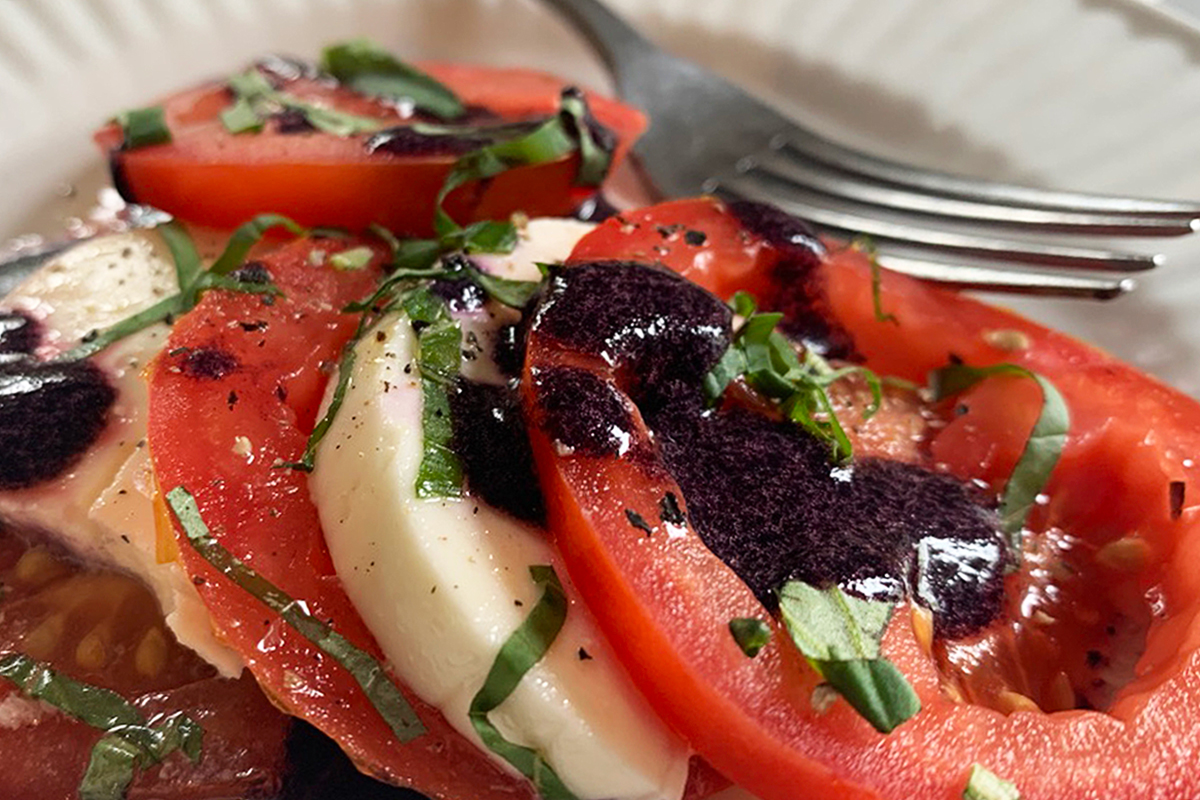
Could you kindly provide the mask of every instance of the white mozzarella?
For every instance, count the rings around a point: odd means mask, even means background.
[[[120,568],[144,580],[160,601],[168,625],[178,639],[227,676],[236,676],[243,669],[240,657],[217,640],[202,601],[178,562],[159,563],[152,501],[154,486],[145,442],[147,399],[143,370],[165,342],[170,329],[160,324],[121,340],[94,357],[118,393],[106,427],[90,450],[66,474],[27,490],[0,492],[0,517],[15,525],[49,532],[82,557]],[[102,237],[76,245],[33,274],[3,301],[5,307],[25,312],[42,323],[45,333],[41,354],[48,357],[72,345],[91,330],[105,328],[177,291],[173,262],[158,236],[150,232],[132,232]]]
[[[539,597],[527,569],[534,564],[554,564],[571,600],[566,623],[550,650],[490,718],[507,738],[539,750],[571,790],[580,798],[678,799],[686,779],[689,753],[685,744],[665,728],[630,681],[588,611],[580,601],[543,532],[469,498],[422,500],[415,497],[414,484],[422,452],[422,397],[414,359],[414,337],[407,319],[395,317],[359,345],[357,364],[343,404],[320,449],[310,483],[334,563],[348,593],[400,677],[466,736],[478,741],[467,711],[501,647]],[[560,221],[532,221],[524,232],[528,238],[517,256],[488,262],[486,267],[510,278],[538,277],[534,260],[558,260],[587,227]],[[484,343],[495,318],[485,311],[460,320]],[[541,233],[557,242],[541,248]]]

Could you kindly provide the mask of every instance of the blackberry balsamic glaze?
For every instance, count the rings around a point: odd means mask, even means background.
[[[836,584],[855,595],[891,601],[911,596],[934,611],[938,634],[955,638],[984,627],[1001,611],[1005,550],[995,519],[960,482],[909,464],[864,458],[845,468],[830,464],[828,449],[796,426],[739,407],[707,408],[701,389],[703,377],[730,344],[730,310],[714,296],[670,272],[634,263],[597,262],[572,267],[555,274],[532,322],[539,335],[548,335],[569,350],[601,359],[614,372],[616,387],[596,373],[570,367],[554,367],[539,373],[538,423],[559,443],[591,457],[643,459],[645,450],[658,450],[645,459],[646,469],[667,469],[681,489],[692,525],[710,550],[731,567],[769,609],[776,605],[774,591],[792,578],[821,587]],[[828,319],[798,318],[806,339],[823,329],[841,340],[829,350],[851,348],[852,342]],[[635,431],[630,402],[635,405],[653,436],[651,445]],[[797,305],[820,291],[811,278],[808,286],[791,296]],[[802,263],[803,250],[785,259],[795,271]]]
[[[61,362],[41,362],[32,355],[41,339],[38,324],[20,313],[0,311],[0,490],[27,488],[61,474],[89,448],[104,428],[109,408],[115,400],[115,392],[99,369],[87,361]]]

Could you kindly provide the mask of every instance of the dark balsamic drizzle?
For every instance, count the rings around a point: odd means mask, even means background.
[[[960,482],[908,464],[863,458],[850,468],[832,467],[827,447],[794,426],[739,407],[709,409],[703,399],[700,381],[729,345],[731,319],[727,307],[705,290],[653,266],[597,261],[556,272],[534,316],[534,329],[573,350],[601,357],[614,369],[618,386],[587,370],[559,367],[537,373],[539,425],[560,445],[595,458],[619,456],[646,445],[634,439],[629,401],[635,403],[651,431],[663,463],[681,488],[692,524],[707,546],[733,569],[769,609],[775,605],[774,591],[791,578],[819,586],[836,584],[857,595],[895,601],[909,595],[933,610],[938,635],[959,637],[986,625],[1001,609],[1006,552],[995,518]],[[803,231],[762,214],[756,232],[766,231],[791,249],[783,253],[796,269],[818,256]],[[664,497],[659,513],[664,522],[683,516],[681,507]]]
[[[180,358],[178,366],[181,373],[191,378],[203,380],[218,380],[235,371],[239,366],[239,362],[235,355],[227,351],[214,347],[204,347],[185,350],[177,354]]]
[[[40,341],[41,335],[40,327],[36,321],[24,314],[14,311],[0,311],[0,362],[19,360],[32,354]]]
[[[595,457],[626,455],[632,445],[632,418],[622,397],[614,386],[589,371],[568,367],[558,367],[533,376],[538,388],[538,424],[548,432],[557,444],[570,450]]]
[[[459,155],[479,149],[491,143],[491,139],[478,136],[437,135],[422,133],[405,124],[385,129],[371,135],[364,144],[368,154],[385,153],[404,156],[432,156]]]
[[[608,200],[601,191],[597,191],[579,204],[575,209],[572,216],[581,221],[599,223],[609,219],[618,213],[619,209]]]
[[[757,298],[785,316],[781,329],[824,357],[854,360],[856,354],[852,336],[832,315],[823,283],[817,271],[826,251],[813,228],[807,223],[769,204],[751,201],[736,201],[728,204],[728,208],[746,230],[765,241],[779,252],[781,257],[775,268],[775,284],[781,288],[776,298]]]
[[[45,363],[26,358],[0,364],[0,489],[26,488],[59,475],[78,459],[96,440],[105,426],[108,410],[116,398],[116,393],[100,370],[88,361]]]
[[[488,504],[522,520],[542,524],[545,520],[545,508],[534,466],[532,453],[518,395],[514,388],[477,383],[460,378],[450,399],[453,434],[452,446],[462,462],[470,491]]]

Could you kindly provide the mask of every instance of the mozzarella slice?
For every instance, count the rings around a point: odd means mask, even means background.
[[[629,680],[587,609],[579,601],[545,534],[469,497],[423,500],[415,497],[414,484],[422,453],[422,394],[414,357],[415,340],[408,320],[397,315],[358,345],[356,368],[342,406],[319,451],[310,484],[338,576],[399,676],[465,735],[479,743],[467,711],[501,647],[539,598],[527,568],[536,564],[554,564],[571,600],[566,622],[547,655],[525,677],[516,690],[490,717],[508,739],[539,750],[567,785],[580,798],[678,799],[686,781],[689,752],[684,742],[667,730]],[[560,259],[587,226],[559,221],[535,221],[525,230],[530,244],[512,257],[487,263],[486,268],[517,279],[539,276],[533,261]],[[487,343],[495,309],[463,317],[463,327]],[[481,357],[469,362],[478,380],[488,376]],[[557,242],[544,248],[541,232]]]
[[[108,423],[97,442],[65,475],[27,490],[0,492],[0,518],[14,526],[36,529],[50,533],[83,558],[120,568],[142,579],[152,589],[176,638],[227,676],[237,676],[243,667],[239,656],[216,639],[199,594],[177,562],[159,563],[152,503],[153,483],[145,441],[147,394],[142,371],[167,340],[168,326],[160,324],[121,340],[94,357],[118,393]],[[37,271],[4,300],[5,307],[25,312],[42,323],[44,332],[41,356],[50,356],[68,347],[92,330],[105,328],[178,291],[172,258],[156,233],[137,231],[98,238],[77,244]]]

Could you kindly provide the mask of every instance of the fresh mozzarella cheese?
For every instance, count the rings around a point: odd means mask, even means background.
[[[490,718],[507,738],[539,751],[572,791],[581,798],[678,798],[686,781],[689,751],[683,742],[665,728],[630,681],[570,583],[543,531],[519,522],[471,498],[417,499],[414,488],[422,451],[422,394],[414,356],[415,339],[409,321],[397,315],[358,345],[356,366],[343,404],[318,453],[310,484],[339,578],[399,676],[465,735],[479,742],[467,712],[502,646],[539,598],[527,568],[537,564],[555,564],[571,601],[565,625],[546,655]],[[540,276],[533,262],[560,260],[587,226],[567,221],[533,221],[526,227],[523,246],[510,258],[489,260],[484,267],[507,277],[532,280]],[[463,328],[485,343],[501,309],[461,316]],[[488,380],[487,357],[464,361],[474,380]]]
[[[121,340],[95,356],[95,363],[103,370],[117,393],[106,427],[89,451],[65,474],[30,489],[0,492],[0,518],[13,526],[47,531],[83,558],[120,568],[142,579],[152,589],[176,638],[228,676],[236,676],[242,669],[241,657],[217,640],[201,598],[178,562],[159,559],[152,500],[154,489],[150,460],[145,444],[147,396],[142,370],[164,344],[170,330],[162,323]],[[107,327],[178,291],[172,259],[156,233],[137,231],[97,238],[77,244],[34,273],[2,302],[5,307],[24,312],[41,323],[44,333],[40,354],[47,358],[69,347],[93,330]]]

